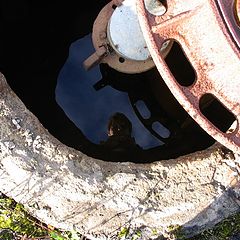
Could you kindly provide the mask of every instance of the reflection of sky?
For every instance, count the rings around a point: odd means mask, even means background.
[[[68,117],[79,127],[85,136],[94,143],[98,143],[107,138],[107,123],[110,116],[116,112],[122,112],[128,117],[133,124],[133,135],[135,138],[137,143],[144,148],[147,148],[157,146],[161,144],[161,142],[153,136],[150,133],[142,124],[135,114],[130,103],[127,93],[116,90],[109,86],[107,86],[97,91],[93,87],[94,84],[102,78],[99,67],[95,67],[89,71],[85,71],[82,65],[83,61],[91,54],[94,52],[91,39],[91,35],[90,34],[73,43],[70,48],[69,56],[59,75],[56,90],[56,100],[63,109]]]

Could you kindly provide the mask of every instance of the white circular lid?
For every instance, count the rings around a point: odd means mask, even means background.
[[[108,37],[115,51],[119,53],[122,56],[132,60],[142,61],[146,60],[151,57],[142,33],[138,19],[136,7],[136,0],[125,0],[122,4],[115,9],[110,19],[108,26]]]

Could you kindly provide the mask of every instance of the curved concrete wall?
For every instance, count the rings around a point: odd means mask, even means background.
[[[168,236],[169,226],[182,225],[181,232],[187,236],[192,236],[205,229],[212,226],[226,217],[239,211],[237,183],[240,157],[217,144],[208,149],[175,159],[155,162],[150,164],[119,163],[107,162],[92,158],[80,152],[61,143],[48,132],[9,87],[5,78],[1,74],[0,79],[0,191],[23,204],[33,216],[48,224],[67,230],[75,229],[90,239],[117,239],[122,227],[130,228],[129,239],[139,230],[141,231],[141,239],[152,239],[162,235]]]

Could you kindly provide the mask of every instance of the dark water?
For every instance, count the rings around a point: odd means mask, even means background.
[[[139,145],[146,149],[152,147],[162,145],[162,142],[156,138],[147,130],[136,116],[129,101],[127,93],[119,91],[109,86],[107,86],[98,91],[96,91],[92,86],[102,78],[99,66],[95,67],[89,71],[85,71],[82,65],[83,61],[91,54],[94,52],[91,37],[91,33],[73,43],[70,48],[68,58],[59,74],[58,81],[56,88],[56,98],[57,102],[67,115],[83,133],[88,139],[94,143],[98,143],[107,138],[107,123],[110,116],[116,112],[122,112],[129,118],[133,125],[133,135]]]

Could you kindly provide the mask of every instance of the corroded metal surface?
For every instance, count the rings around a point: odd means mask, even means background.
[[[106,63],[111,67],[115,69],[120,72],[130,73],[140,73],[148,70],[154,67],[154,63],[151,58],[144,61],[135,61],[130,59],[120,58],[121,56],[116,53],[117,52],[112,49],[111,50],[111,45],[107,37],[107,34],[108,23],[114,11],[113,4],[114,3],[110,2],[101,10],[96,19],[93,26],[92,37],[94,48],[97,49],[101,46],[105,45],[110,47],[109,49],[110,53],[106,57],[102,59],[101,63]],[[105,38],[101,37],[102,35],[106,36]]]
[[[107,49],[103,46],[100,46],[97,50],[96,48],[96,52],[95,52],[84,61],[83,66],[84,66],[86,70],[90,70],[93,67],[100,63],[101,61],[107,53]]]
[[[157,67],[164,80],[173,94],[183,107],[198,124],[219,142],[236,152],[240,153],[240,132],[239,128],[240,112],[240,96],[239,92],[240,88],[239,73],[240,75],[239,30],[237,22],[234,16],[234,1],[222,0],[193,0],[179,1],[177,0],[167,1],[167,12],[162,16],[155,16],[149,13],[146,9],[144,0],[137,1],[138,14],[140,23],[148,48]],[[175,39],[181,46],[186,56],[196,72],[196,78],[193,84],[187,87],[180,85],[173,76],[161,55],[159,51],[163,43],[170,39]],[[236,128],[231,132],[223,133],[206,118],[200,111],[199,102],[202,96],[209,93],[213,95],[236,117]],[[234,24],[234,27],[230,24]]]

